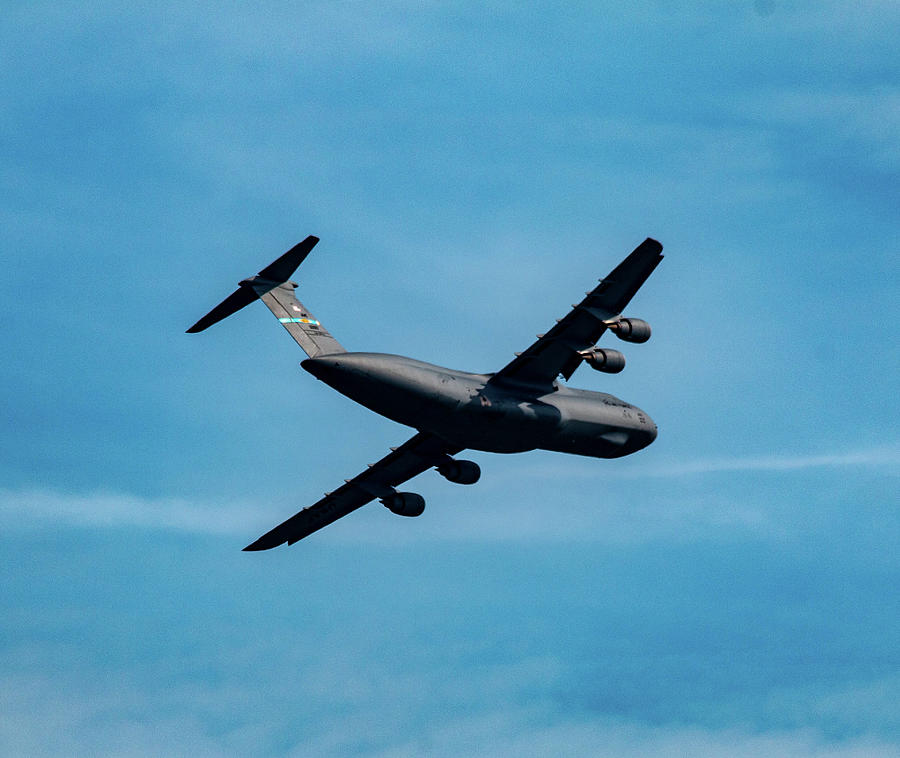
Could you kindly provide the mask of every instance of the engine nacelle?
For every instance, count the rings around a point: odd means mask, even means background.
[[[437,471],[450,482],[459,484],[468,485],[474,484],[479,480],[481,471],[479,466],[474,462],[466,460],[461,460],[452,459],[437,466]]]
[[[625,366],[625,356],[620,352],[616,350],[607,348],[595,348],[581,352],[582,357],[592,369],[605,373],[615,374],[621,372]]]
[[[393,513],[397,515],[409,517],[416,517],[421,515],[425,508],[425,501],[423,497],[417,493],[405,492],[396,492],[386,497],[381,499],[382,504]]]
[[[623,318],[613,323],[609,327],[620,340],[632,343],[645,343],[651,338],[651,327],[649,323],[643,320],[635,318]]]

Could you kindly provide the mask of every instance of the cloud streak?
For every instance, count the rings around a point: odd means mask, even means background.
[[[816,468],[873,467],[890,467],[900,464],[900,448],[875,448],[873,449],[813,455],[781,455],[735,458],[712,458],[676,463],[648,468],[639,475],[663,477],[725,472],[750,471],[783,472]]]
[[[625,479],[676,478],[709,474],[749,472],[788,473],[820,468],[861,468],[887,469],[887,473],[892,474],[900,464],[900,448],[891,446],[822,454],[780,454],[764,456],[705,458],[648,464],[639,457],[602,470],[603,479]],[[554,476],[598,478],[597,462],[592,459],[589,463],[579,459],[575,462],[530,465],[505,475],[520,478],[542,478]]]
[[[652,725],[635,720],[599,715],[561,718],[545,705],[516,702],[516,697],[478,714],[444,714],[420,723],[409,723],[395,733],[379,724],[379,719],[392,722],[391,705],[383,704],[365,717],[347,713],[294,736],[292,748],[277,750],[277,754],[302,756],[371,755],[380,758],[398,758],[426,754],[440,758],[454,756],[503,756],[590,755],[599,757],[638,758],[663,755],[691,755],[700,758],[727,755],[740,758],[763,755],[781,758],[885,758],[896,755],[896,745],[876,735],[864,734],[842,740],[827,739],[817,728],[751,731],[741,728],[712,728],[688,724]],[[83,684],[62,683],[43,676],[21,675],[0,679],[0,700],[5,706],[0,717],[0,739],[16,753],[38,756],[80,753],[152,756],[162,753],[213,756],[243,755],[248,748],[260,754],[276,754],[271,748],[274,723],[261,723],[224,735],[211,730],[203,709],[216,700],[210,688],[201,687],[173,694],[187,712],[171,714],[151,695],[126,682],[97,689]],[[354,744],[353,735],[369,734],[371,741]],[[523,684],[513,676],[506,686],[514,690]],[[522,697],[521,692],[502,693]]]
[[[282,499],[250,502],[233,500],[213,502],[182,497],[149,498],[131,494],[106,492],[76,494],[40,489],[0,490],[0,519],[10,528],[41,528],[51,524],[107,528],[126,527],[248,539],[286,518],[306,503]],[[618,468],[608,467],[598,474],[597,462],[573,461],[517,465],[491,474],[481,493],[486,503],[496,499],[492,493],[509,481],[596,480],[600,475],[605,484],[615,480],[698,480],[705,476],[750,473],[786,475],[818,469],[873,469],[880,475],[894,476],[900,462],[900,449],[887,447],[814,455],[786,455],[714,458],[650,465],[634,461]],[[413,529],[414,538],[481,539],[561,535],[579,527],[558,517],[549,531],[543,512],[533,512],[517,503],[514,523],[509,523],[509,509],[496,501],[487,509],[434,513],[425,532]],[[722,505],[715,506],[686,492],[680,499],[676,490],[667,492],[665,512],[678,516],[671,526],[684,535],[684,517],[707,521],[718,530],[724,527]],[[332,538],[369,541],[403,540],[408,531],[382,528],[387,523],[367,516],[365,524],[357,518],[333,531]],[[766,522],[760,509],[748,506],[751,517],[733,503],[727,509],[732,527]],[[643,507],[628,506],[629,513],[654,512],[657,498],[647,491]],[[428,490],[432,483],[423,478],[419,487]],[[604,511],[618,512],[608,502]],[[569,517],[580,512],[568,506]]]
[[[43,490],[31,489],[19,491],[0,491],[0,518],[9,525],[37,526],[52,522],[68,525],[103,527],[129,526],[143,528],[159,528],[183,532],[222,535],[245,533],[254,519],[250,506],[233,504],[215,506],[182,498],[146,498],[134,495],[102,492],[85,494],[74,494]]]

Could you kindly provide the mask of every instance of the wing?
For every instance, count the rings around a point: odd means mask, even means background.
[[[568,379],[581,362],[579,351],[592,347],[607,328],[604,322],[619,315],[662,259],[662,245],[649,237],[606,277],[578,304],[550,330],[496,374],[491,381],[507,380],[547,387],[561,374]]]
[[[286,542],[290,545],[370,502],[393,493],[393,488],[438,464],[448,455],[455,455],[463,449],[449,444],[434,435],[420,432],[363,472],[313,505],[304,509],[262,536],[243,550],[256,551],[270,549]]]

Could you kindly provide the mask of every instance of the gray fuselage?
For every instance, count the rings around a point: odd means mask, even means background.
[[[555,383],[550,390],[493,382],[492,375],[460,372],[401,356],[375,353],[338,353],[303,360],[303,368],[341,393],[373,411],[402,424],[434,434],[461,447],[489,452],[510,453],[541,449],[601,458],[616,458],[635,452],[649,445],[657,437],[657,427],[645,412],[609,394],[571,388]]]

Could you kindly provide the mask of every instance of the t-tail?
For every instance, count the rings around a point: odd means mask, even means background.
[[[347,352],[296,297],[294,291],[297,285],[289,279],[320,239],[314,236],[309,236],[263,269],[256,275],[240,282],[238,289],[219,304],[187,330],[188,333],[197,333],[233,314],[255,300],[260,298],[309,357]]]

